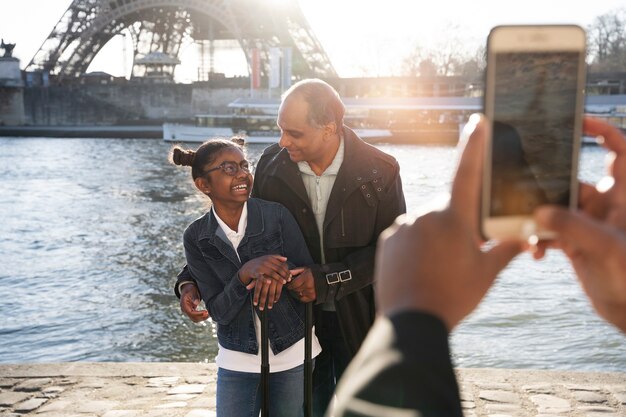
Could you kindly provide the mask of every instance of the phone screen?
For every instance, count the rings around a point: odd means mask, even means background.
[[[509,216],[530,215],[538,205],[547,204],[569,205],[574,146],[575,119],[580,57],[580,52],[508,52],[495,54],[495,74],[491,190],[490,216]]]

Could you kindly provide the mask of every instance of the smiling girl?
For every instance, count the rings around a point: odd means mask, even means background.
[[[216,407],[218,416],[258,416],[261,405],[260,378],[260,322],[257,309],[267,309],[268,321],[270,377],[270,409],[273,416],[293,417],[303,415],[303,406],[305,306],[287,291],[282,292],[282,287],[302,270],[294,268],[309,265],[313,263],[297,224],[288,210],[279,204],[249,197],[253,182],[250,166],[240,145],[233,141],[214,139],[204,143],[195,151],[174,147],[170,157],[175,164],[192,167],[192,177],[198,190],[210,198],[213,206],[207,213],[190,224],[184,233],[184,248],[189,271],[196,282],[211,318],[217,324],[218,352],[216,359],[218,370]],[[313,357],[322,350],[314,335],[313,340]]]

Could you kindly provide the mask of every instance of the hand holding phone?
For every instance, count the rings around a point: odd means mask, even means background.
[[[554,236],[537,228],[531,215],[539,205],[552,204],[574,208],[577,201],[577,169],[582,127],[583,105],[583,93],[585,82],[585,32],[579,26],[500,26],[493,29],[489,35],[487,51],[487,66],[484,103],[486,116],[491,123],[491,134],[485,154],[482,205],[482,232],[486,238],[527,238],[534,235],[544,239]]]

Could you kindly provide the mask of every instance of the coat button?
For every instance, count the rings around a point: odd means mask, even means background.
[[[356,181],[361,181],[362,180],[362,176],[361,178],[360,176],[356,178],[358,180]]]
[[[362,184],[361,189],[365,189],[366,187],[367,186],[363,185]]]
[[[371,194],[367,194],[366,197],[369,198],[371,197]]]
[[[378,171],[375,169],[373,169],[372,172],[373,174],[377,174]]]

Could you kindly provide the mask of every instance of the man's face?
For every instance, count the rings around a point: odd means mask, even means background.
[[[281,147],[286,148],[292,161],[297,162],[303,161],[310,162],[315,161],[321,158],[327,150],[328,146],[325,140],[325,129],[310,126],[307,119],[309,107],[305,100],[297,94],[292,94],[287,96],[281,105],[279,111],[277,123],[281,131],[281,135],[279,143]]]

